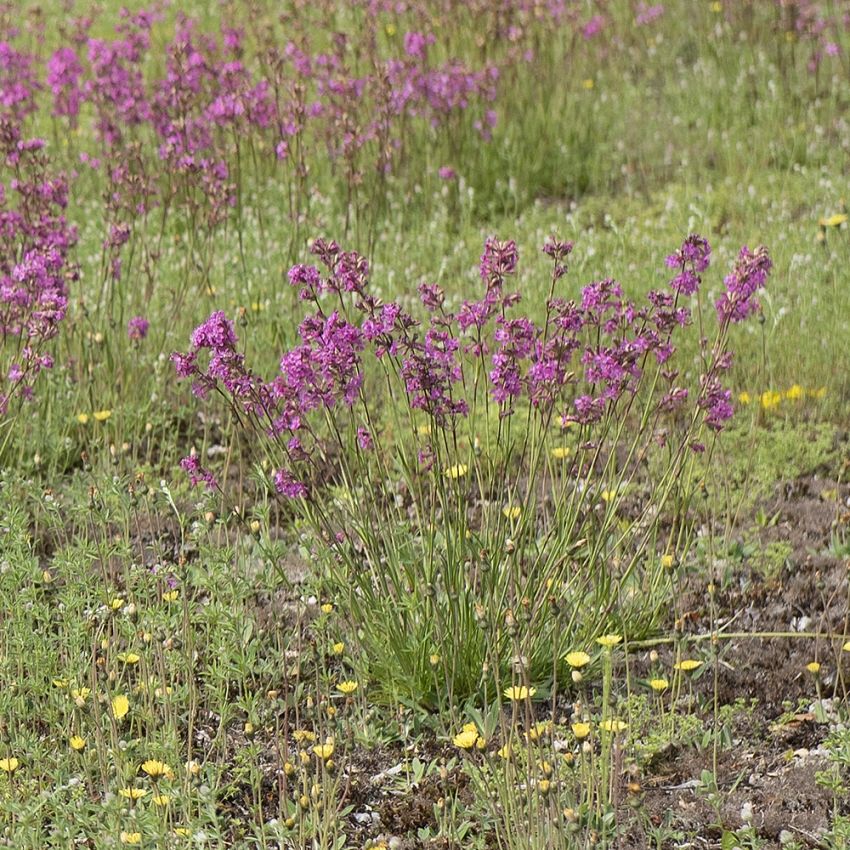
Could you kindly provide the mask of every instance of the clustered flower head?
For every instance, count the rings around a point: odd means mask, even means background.
[[[11,178],[0,187],[0,334],[9,353],[0,360],[0,417],[6,413],[13,398],[26,400],[32,397],[34,383],[40,372],[53,366],[53,357],[44,349],[46,343],[56,335],[67,310],[69,281],[76,280],[77,272],[69,256],[77,238],[76,230],[65,218],[68,188],[64,176],[51,172],[43,140],[22,138],[19,126],[0,112],[0,155]]]
[[[650,291],[644,305],[627,299],[618,283],[610,278],[586,285],[574,301],[553,294],[547,304],[547,317],[542,324],[515,312],[521,296],[505,288],[519,265],[516,243],[488,238],[479,265],[484,297],[463,302],[457,313],[446,312],[442,290],[434,284],[421,284],[418,291],[429,318],[423,324],[395,301],[384,303],[371,293],[369,264],[359,253],[343,251],[337,243],[317,238],[311,249],[323,268],[296,264],[287,276],[304,303],[313,306],[299,326],[300,342],[282,354],[278,375],[266,382],[246,368],[232,322],[219,310],[193,331],[190,351],[172,356],[179,377],[193,378],[193,391],[202,398],[217,387],[282,449],[282,464],[272,477],[276,490],[289,499],[308,497],[318,422],[341,408],[355,417],[365,409],[365,358],[384,365],[391,385],[412,411],[423,411],[439,428],[451,430],[471,409],[466,370],[485,366],[489,392],[502,417],[510,417],[521,399],[543,415],[557,414],[564,425],[577,424],[590,429],[641,391],[647,375],[659,374],[656,404],[659,413],[673,414],[688,402],[691,390],[676,383],[680,373],[668,364],[676,349],[672,337],[691,322],[690,310],[677,301],[695,293],[709,264],[711,249],[706,239],[692,234],[666,262],[678,272],[667,291]],[[721,333],[699,382],[695,403],[709,429],[721,430],[732,415],[731,392],[722,386],[721,375],[732,365],[725,338],[725,326],[754,310],[754,293],[763,286],[771,264],[765,248],[752,253],[744,248],[727,282],[729,306],[719,309]],[[564,272],[573,244],[550,238],[543,249],[555,264],[553,278],[555,285]],[[355,441],[363,452],[374,451],[374,434],[364,425],[356,426]],[[195,457],[183,461],[194,482],[212,483]],[[423,471],[430,469],[436,456],[429,442],[419,452]],[[456,479],[467,472],[465,463],[444,468],[445,476]],[[330,313],[322,306],[329,296],[336,306]]]

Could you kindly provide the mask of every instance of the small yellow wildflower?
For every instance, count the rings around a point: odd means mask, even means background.
[[[436,667],[441,661],[441,656],[437,653],[433,653],[429,655],[429,662],[432,667]]]
[[[346,695],[349,695],[356,691],[358,687],[358,682],[349,680],[341,682],[337,685],[337,690]]]
[[[559,460],[563,460],[569,457],[571,453],[571,449],[568,447],[556,447],[551,450],[551,455],[554,459]]]
[[[551,781],[547,779],[543,779],[538,782],[538,787],[541,793],[545,795],[549,793],[551,786]]]
[[[337,642],[333,644],[332,649],[334,655],[342,655],[345,649],[345,644],[342,642]]]
[[[93,413],[94,419],[98,422],[103,422],[107,420],[111,417],[112,413],[111,409],[103,409]]]
[[[519,518],[521,514],[521,506],[505,506],[502,510],[503,515],[510,520],[515,520]]]
[[[826,387],[819,387],[821,388],[812,389],[808,390],[808,395],[813,398],[820,399],[824,398],[827,392]]]
[[[628,724],[619,719],[613,718],[602,720],[599,724],[600,728],[607,732],[614,733],[618,733],[623,731],[628,728]]]
[[[136,653],[130,652],[128,653],[122,653],[117,656],[119,660],[128,665],[136,665],[140,660],[140,656]]]
[[[513,754],[512,748],[510,744],[506,744],[497,751],[497,755],[504,760],[508,760],[512,758]]]
[[[61,689],[63,688],[67,688],[70,680],[63,678],[54,678],[52,681],[53,686]]]
[[[313,749],[314,754],[323,760],[330,759],[334,751],[334,743],[332,739],[328,739],[324,744],[314,746]]]
[[[109,606],[113,611],[118,611],[123,607],[125,603],[124,599],[120,597],[116,597],[110,601]]]
[[[134,787],[124,788],[119,790],[120,796],[134,801],[142,798],[147,795],[148,791],[146,789]]]
[[[711,5],[711,12],[718,13],[722,12],[723,8],[722,2],[719,0],[715,0]]]
[[[430,436],[432,432],[431,425],[424,424],[426,425],[419,425],[417,428],[417,434],[420,436]]]
[[[649,681],[649,685],[652,690],[658,693],[665,691],[669,686],[668,680],[664,678],[655,678],[650,680]]]
[[[111,704],[113,715],[116,719],[121,719],[126,716],[129,710],[129,701],[126,695],[117,695],[112,700]]]
[[[684,672],[692,672],[700,667],[703,662],[695,659],[684,659],[674,664],[674,669]]]
[[[594,80],[590,78],[582,80],[582,87],[586,90],[592,90],[594,87]]]
[[[828,217],[820,218],[818,222],[820,226],[832,228],[838,227],[848,221],[848,215],[843,213],[838,213]]]
[[[782,397],[779,392],[769,390],[764,392],[760,396],[760,403],[763,409],[768,410],[775,408],[780,404]]]
[[[620,634],[608,634],[598,637],[596,643],[607,649],[610,649],[617,645],[622,641],[622,637]]]
[[[10,774],[14,773],[19,768],[19,760],[14,757],[0,758],[0,771]]]
[[[579,740],[586,738],[590,734],[591,728],[590,724],[585,722],[575,722],[570,726],[575,737]]]
[[[591,660],[589,654],[583,651],[574,651],[569,653],[564,657],[570,667],[578,669],[582,668],[588,664]]]
[[[738,394],[738,399],[739,403],[743,405],[749,405],[751,402],[751,397],[749,392],[744,391]]]
[[[842,649],[843,651],[850,652],[850,641],[848,641],[843,644]]]
[[[316,741],[316,734],[309,730],[305,730],[295,730],[293,733],[293,737],[298,744],[302,743],[306,741],[311,742]]]
[[[328,614],[332,613],[334,607],[332,603],[325,603],[320,606],[322,613]]]
[[[152,801],[156,806],[164,807],[168,805],[171,799],[169,795],[165,794],[160,794],[152,797]]]
[[[179,597],[179,592],[178,588],[173,590],[170,590],[163,593],[162,597],[164,602],[171,602],[176,601]]]
[[[78,735],[75,735],[70,738],[69,743],[70,747],[75,751],[79,752],[83,750],[86,746],[86,740],[82,737]]]
[[[617,494],[617,490],[606,490],[608,489],[602,491],[601,495],[601,499],[607,504],[611,502],[616,498]]]
[[[661,564],[663,568],[668,569],[672,568],[674,562],[674,558],[672,554],[664,554],[661,559]]]
[[[785,399],[796,401],[804,397],[804,389],[798,384],[793,384],[785,393]]]
[[[536,742],[550,731],[552,725],[551,721],[540,721],[531,728],[528,733],[528,737],[532,742]]]
[[[452,479],[457,479],[464,476],[468,473],[468,464],[457,464],[446,469],[443,473],[445,477]]]
[[[465,729],[453,738],[453,744],[460,749],[472,749],[475,745],[478,739],[478,733],[474,725],[472,729],[463,728]]]
[[[153,779],[157,779],[167,775],[173,772],[169,765],[163,761],[150,759],[141,764],[141,770]]]
[[[175,827],[174,831],[177,836],[184,837],[191,837],[191,832],[188,828],[182,827]]]
[[[814,661],[807,664],[806,668],[811,674],[816,675],[820,672],[821,665],[818,661]]]
[[[140,845],[142,836],[140,832],[132,832],[122,831],[120,834],[120,840],[122,844],[131,845]]]
[[[73,689],[70,691],[70,695],[78,708],[82,708],[85,704],[86,700],[90,694],[90,688],[86,687],[82,687],[78,689]]]
[[[504,696],[511,701],[521,701],[533,697],[536,692],[536,688],[532,687],[531,688],[524,686],[513,686],[505,689]]]
[[[76,415],[76,420],[79,424],[84,425],[88,423],[89,419],[88,414],[82,412]]]

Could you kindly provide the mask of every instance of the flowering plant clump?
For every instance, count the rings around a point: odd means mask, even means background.
[[[628,299],[617,282],[608,279],[588,284],[574,300],[560,294],[573,244],[552,238],[542,249],[552,262],[545,320],[540,325],[519,313],[520,294],[508,288],[519,264],[516,243],[487,239],[480,264],[482,295],[449,310],[441,287],[425,283],[418,288],[427,319],[415,318],[397,301],[385,303],[372,294],[368,261],[330,241],[316,240],[311,249],[320,264],[294,266],[288,276],[308,311],[299,327],[300,342],[281,356],[279,373],[267,381],[247,368],[232,322],[218,311],[194,331],[189,352],[172,355],[179,376],[192,379],[196,395],[222,392],[244,423],[262,436],[275,464],[272,485],[302,520],[335,593],[344,592],[375,672],[387,687],[406,686],[413,696],[433,698],[429,657],[445,658],[453,692],[476,693],[489,652],[498,659],[496,674],[506,675],[505,658],[523,657],[531,681],[551,671],[551,659],[619,624],[627,634],[652,625],[652,593],[663,570],[654,552],[683,546],[692,460],[733,415],[731,396],[721,379],[733,360],[727,344],[730,326],[758,309],[755,297],[771,268],[767,251],[742,249],[716,310],[715,340],[700,342],[700,374],[688,378],[676,364],[677,337],[688,330],[711,254],[707,240],[692,235],[666,262],[676,272],[667,289],[651,290],[643,304]],[[183,463],[194,481],[216,486],[211,474],[192,456]],[[626,512],[623,501],[630,490],[641,491],[640,503]]]
[[[20,403],[32,397],[34,384],[39,373],[53,366],[53,358],[46,345],[56,334],[67,310],[69,281],[76,279],[76,269],[68,256],[76,240],[76,229],[64,218],[68,188],[64,177],[50,170],[42,139],[23,139],[16,123],[6,118],[0,118],[0,154],[7,177],[0,185],[0,228],[3,238],[0,247],[0,332],[2,336],[0,387],[0,421],[14,418]]]

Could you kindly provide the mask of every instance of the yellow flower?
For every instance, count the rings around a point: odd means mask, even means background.
[[[117,656],[119,660],[128,665],[133,665],[137,664],[140,660],[140,656],[138,654],[131,652],[127,653],[122,653]]]
[[[86,687],[82,687],[78,689],[73,689],[70,691],[70,695],[78,707],[82,707],[90,694],[90,688]]]
[[[763,409],[768,410],[772,409],[778,406],[781,401],[782,395],[778,392],[770,390],[763,392],[760,396],[760,403]]]
[[[528,731],[528,737],[531,741],[536,742],[551,730],[551,721],[539,721]]]
[[[658,693],[662,692],[668,688],[669,686],[668,680],[664,678],[654,678],[649,681],[649,685],[652,690]]]
[[[14,757],[0,758],[0,771],[10,774],[15,772],[19,766],[19,760]]]
[[[311,742],[316,740],[316,736],[315,733],[309,730],[295,730],[293,733],[293,737],[297,743],[302,743],[305,741]]]
[[[504,696],[511,701],[521,701],[533,697],[536,692],[536,688],[532,687],[531,688],[524,686],[513,686],[505,689]]]
[[[337,685],[337,690],[346,695],[349,695],[356,691],[358,687],[358,683],[355,681],[348,680],[350,681],[343,681]]]
[[[158,760],[149,759],[142,763],[141,766],[142,771],[144,772],[153,779],[157,779],[172,773],[174,773],[168,764]]]
[[[163,807],[168,805],[171,799],[169,795],[165,794],[160,794],[152,797],[152,801],[155,805]]]
[[[848,214],[838,213],[831,216],[819,219],[819,225],[823,227],[835,228],[848,221]]]
[[[597,644],[607,649],[611,649],[622,641],[622,636],[618,634],[607,634],[597,638]]]
[[[111,704],[113,715],[116,719],[121,719],[126,716],[129,710],[129,701],[126,695],[117,695],[112,700]]]
[[[827,392],[826,387],[822,387],[814,389],[808,390],[808,395],[813,398],[820,399],[824,398]]]
[[[333,610],[333,603],[325,603],[320,606],[321,613],[330,614]]]
[[[99,422],[103,422],[107,420],[111,417],[112,413],[111,409],[105,409],[97,411],[93,414],[95,420]]]
[[[121,843],[129,845],[140,845],[142,836],[140,832],[130,832],[122,831],[120,834],[120,839]]]
[[[674,562],[674,558],[672,554],[664,554],[661,559],[661,564],[663,568],[668,569],[672,568]]]
[[[722,12],[723,8],[722,2],[719,0],[715,0],[715,2],[712,2],[711,7],[712,12],[717,13]]]
[[[820,672],[821,665],[818,661],[814,661],[807,664],[806,668],[811,674],[816,675]]]
[[[432,432],[431,425],[424,424],[426,425],[419,425],[417,428],[417,434],[420,436],[430,436]]]
[[[438,653],[433,653],[429,655],[429,664],[434,667],[440,663],[441,657]]]
[[[325,744],[317,745],[313,747],[314,754],[323,760],[327,760],[333,755],[334,749],[334,744],[332,739],[328,739]]]
[[[342,655],[346,645],[342,642],[335,642],[332,647],[333,654],[338,655]]]
[[[53,686],[59,688],[67,688],[70,680],[63,678],[54,678],[52,681]]]
[[[699,668],[703,662],[699,660],[691,659],[685,659],[674,664],[674,669],[684,672],[691,672]]]
[[[507,760],[512,758],[513,753],[510,743],[506,744],[497,751],[497,754],[503,759]]]
[[[82,737],[78,735],[75,735],[70,738],[69,742],[70,746],[73,750],[78,752],[83,750],[86,746],[86,740]]]
[[[175,827],[174,831],[177,836],[183,837],[187,837],[191,836],[191,832],[188,828],[182,827]]]
[[[588,90],[592,90],[594,87],[594,80],[589,78],[582,80],[582,85],[584,89]]]
[[[802,387],[798,384],[793,384],[785,393],[785,398],[791,400],[797,400],[801,399],[804,395],[804,391]]]
[[[174,589],[163,593],[162,597],[164,602],[171,602],[176,601],[179,597],[179,589]]]
[[[114,611],[118,611],[124,606],[125,602],[124,598],[117,597],[113,598],[109,604],[109,607]]]
[[[551,455],[554,459],[559,460],[563,460],[569,457],[571,453],[571,449],[568,447],[556,447],[551,450]]]
[[[515,520],[519,518],[521,514],[521,506],[505,506],[502,510],[503,515],[510,520]]]
[[[583,651],[574,651],[569,653],[564,657],[570,667],[579,669],[585,666],[590,662],[590,658],[589,654]]]
[[[751,397],[749,393],[745,391],[739,393],[738,398],[739,403],[743,405],[747,405],[751,403]]]
[[[850,652],[850,641],[847,641],[847,642],[843,644],[842,649],[843,651]]]
[[[119,790],[120,796],[134,801],[142,798],[147,795],[148,791],[143,788],[132,787],[130,788],[123,788]]]
[[[445,469],[443,475],[451,479],[457,479],[464,476],[468,473],[468,464],[458,464]]]
[[[606,504],[609,503],[615,499],[617,495],[617,490],[606,490],[608,489],[602,491],[601,498]]]
[[[602,720],[599,724],[600,728],[607,732],[616,733],[624,731],[629,725],[620,719],[612,718]]]
[[[88,423],[89,419],[88,414],[82,412],[76,415],[76,420],[79,424],[84,425]]]
[[[591,728],[590,724],[585,722],[576,722],[571,725],[572,732],[577,739],[581,740],[585,738],[590,734]]]
[[[453,738],[453,744],[457,747],[463,749],[470,749],[474,747],[478,739],[478,733],[474,725],[472,729],[465,729]]]

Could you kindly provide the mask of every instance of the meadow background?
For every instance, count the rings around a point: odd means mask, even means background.
[[[850,4],[842,0],[548,0],[84,3],[0,4],[0,326],[0,845],[18,848],[188,847],[847,847],[850,840],[848,441]],[[701,279],[669,361],[624,353],[635,327],[659,317],[628,318],[625,300],[664,290],[678,271]],[[596,355],[610,336],[619,377],[595,378],[578,354],[535,398],[533,371],[550,339]],[[582,340],[566,331],[572,299],[588,305],[608,278],[621,284],[610,329],[584,305]],[[756,276],[759,302],[744,299],[747,322],[717,322],[715,301]],[[743,246],[766,246],[773,267],[746,265],[725,281]],[[600,415],[575,406],[605,386]],[[320,332],[303,321],[315,308],[324,323]]]

